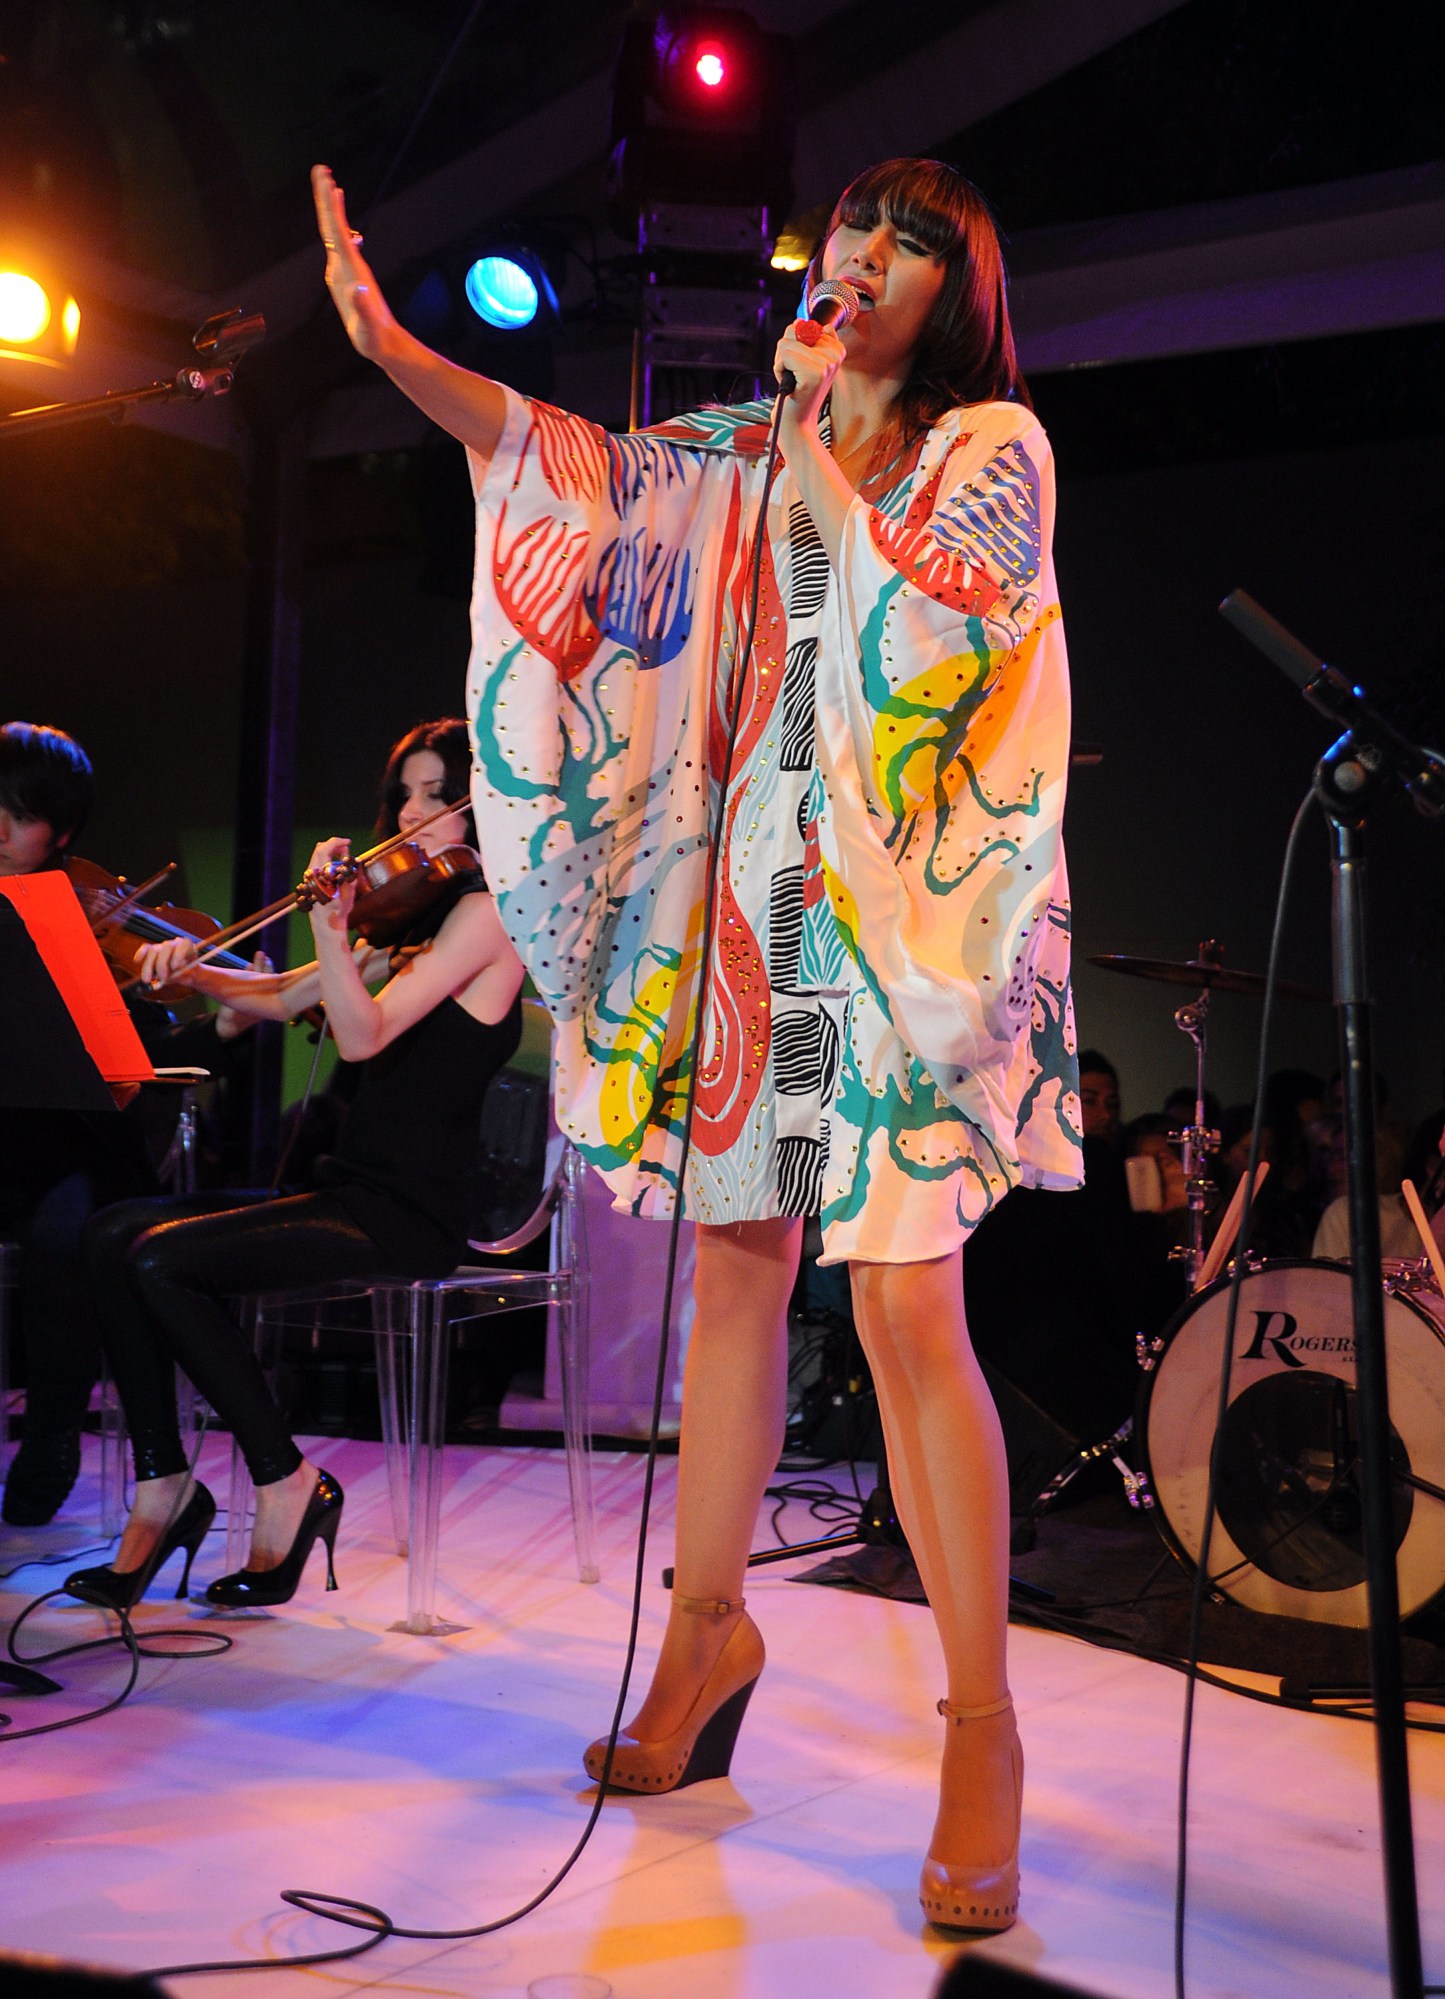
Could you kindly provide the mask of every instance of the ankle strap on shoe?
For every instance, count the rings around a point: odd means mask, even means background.
[[[941,1698],[937,1703],[937,1712],[951,1721],[961,1722],[989,1718],[1004,1712],[1012,1706],[1012,1694],[1005,1694],[1001,1699],[985,1705],[973,1707],[958,1706]]]
[[[743,1611],[745,1607],[745,1599],[730,1600],[697,1598],[679,1594],[674,1590],[671,1597],[672,1603],[676,1608],[691,1614],[721,1616]]]

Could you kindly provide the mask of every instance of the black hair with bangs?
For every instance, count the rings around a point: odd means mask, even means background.
[[[822,248],[839,226],[871,228],[884,217],[902,234],[914,237],[945,266],[945,281],[915,352],[911,373],[898,397],[898,414],[906,434],[917,435],[954,406],[1006,399],[1033,407],[1018,363],[1008,313],[1004,264],[997,228],[986,201],[973,183],[944,162],[919,158],[900,158],[878,163],[855,178],[839,198],[807,273],[808,290],[820,279]]]
[[[417,724],[398,741],[390,752],[382,781],[380,809],[374,830],[385,839],[399,831],[399,814],[404,802],[403,767],[411,755],[430,751],[439,757],[445,770],[440,791],[442,802],[466,809],[467,841],[475,849],[477,838],[470,805],[471,745],[466,722],[455,717]]]

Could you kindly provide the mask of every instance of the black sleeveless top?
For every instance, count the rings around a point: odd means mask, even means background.
[[[463,1258],[472,1224],[482,1102],[493,1075],[517,1049],[521,1032],[520,996],[497,1024],[482,1023],[450,996],[363,1066],[359,1086],[345,1117],[333,1155],[317,1163],[316,1182],[334,1194],[399,1274],[420,1277],[447,1275]]]
[[[473,1223],[482,1103],[494,1073],[514,1054],[521,1037],[521,994],[496,1024],[481,1023],[450,996],[360,1067],[360,1078],[331,1156],[317,1162],[315,1181],[338,1198],[398,1274],[418,1278],[446,1275],[463,1259]],[[407,942],[439,929],[445,910]],[[470,892],[482,891],[480,878]]]

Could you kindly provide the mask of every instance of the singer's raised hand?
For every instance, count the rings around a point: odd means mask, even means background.
[[[400,325],[392,315],[361,252],[359,235],[349,227],[343,195],[327,166],[317,165],[312,168],[311,179],[319,231],[327,253],[325,280],[349,339],[360,354],[378,364],[424,413],[469,447],[480,461],[488,459],[501,436],[507,409],[505,393],[498,385],[435,354]]]
[[[311,180],[319,233],[327,253],[325,281],[351,344],[366,358],[380,362],[396,323],[360,250],[361,236],[348,224],[343,193],[326,165],[313,166]]]

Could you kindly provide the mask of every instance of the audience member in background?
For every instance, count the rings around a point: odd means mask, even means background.
[[[1258,1114],[1261,1126],[1261,1157],[1268,1162],[1269,1172],[1256,1198],[1250,1245],[1258,1253],[1275,1258],[1310,1257],[1316,1227],[1328,1195],[1328,1137],[1322,1123],[1327,1091],[1323,1079],[1310,1071],[1290,1068],[1274,1071],[1267,1080]]]
[[[1196,1106],[1195,1085],[1189,1084],[1171,1091],[1164,1101],[1162,1111],[1172,1129],[1180,1130],[1193,1123]],[[1213,1092],[1206,1090],[1204,1094],[1204,1121],[1206,1128],[1218,1131],[1222,1115],[1222,1107]]]
[[[1406,1147],[1404,1176],[1414,1184],[1431,1222],[1432,1233],[1441,1252],[1445,1254],[1445,1105],[1431,1113],[1414,1129]]]
[[[1254,1127],[1254,1107],[1250,1102],[1226,1106],[1219,1118],[1220,1148],[1213,1161],[1213,1168],[1220,1192],[1221,1203],[1226,1205],[1247,1169]]]
[[[0,1235],[18,1249],[19,1359],[26,1385],[24,1436],[5,1480],[2,1519],[15,1527],[48,1523],[66,1500],[79,1471],[81,1426],[100,1370],[100,1342],[79,1251],[81,1228],[92,1211],[122,1198],[159,1192],[157,1169],[175,1125],[179,1093],[146,1087],[124,1112],[95,1113],[0,1106]],[[29,875],[63,868],[94,804],[94,780],[90,759],[76,739],[56,727],[13,721],[0,725],[0,876]],[[243,1023],[228,1011],[178,1027],[169,1012],[132,988],[125,1001],[152,1062],[222,1069],[221,1044],[238,1034]]]
[[[1106,1056],[1093,1049],[1081,1051],[1079,1061],[1083,1135],[1086,1140],[1102,1141],[1117,1150],[1120,1132],[1121,1098],[1117,1071]]]
[[[1389,1261],[1419,1258],[1424,1249],[1400,1189],[1402,1178],[1411,1180],[1431,1213],[1445,1194],[1445,1187],[1428,1192],[1441,1163],[1441,1139],[1445,1126],[1445,1111],[1437,1111],[1423,1122],[1407,1142],[1402,1142],[1393,1125],[1382,1123],[1377,1130],[1376,1155],[1382,1256]],[[1345,1179],[1343,1123],[1336,1126],[1340,1191],[1324,1210],[1313,1239],[1312,1256],[1348,1260],[1351,1250],[1348,1195]],[[1438,1212],[1445,1217],[1445,1203]]]
[[[1160,1234],[1172,1243],[1188,1241],[1187,1187],[1178,1146],[1170,1140],[1177,1127],[1172,1117],[1162,1112],[1145,1114],[1131,1121],[1122,1135],[1126,1180],[1130,1189],[1131,1205],[1141,1214],[1157,1218]],[[1143,1170],[1134,1168],[1137,1160]]]

